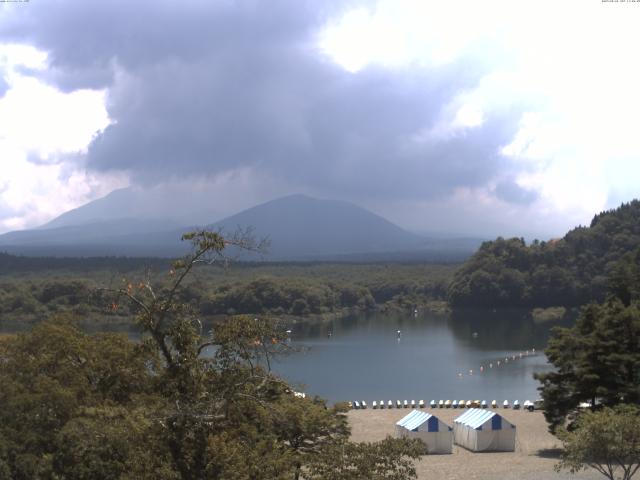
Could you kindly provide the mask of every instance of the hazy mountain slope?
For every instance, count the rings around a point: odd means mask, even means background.
[[[205,224],[215,221],[221,217],[217,210],[211,205],[211,200],[206,192],[201,189],[195,188],[187,193],[179,189],[175,190],[167,186],[142,190],[134,188],[126,188],[115,190],[106,196],[64,213],[38,229],[48,229],[89,224],[95,224],[99,222],[128,219],[147,220],[167,223],[165,230],[175,225]]]
[[[216,223],[209,224],[207,228],[232,233],[238,228],[253,227],[256,238],[268,237],[270,241],[269,253],[262,258],[269,260],[410,261],[425,260],[460,260],[470,255],[480,242],[472,239],[445,240],[441,239],[428,239],[406,231],[383,218],[355,205],[346,202],[316,199],[302,195],[292,195],[255,206]],[[179,224],[175,221],[143,218],[129,218],[111,219],[112,209],[118,207],[123,215],[131,213],[127,206],[133,199],[131,192],[123,190],[81,208],[68,212],[42,228],[0,235],[0,251],[24,255],[85,256],[113,255],[174,257],[184,254],[188,246],[180,242],[181,234],[192,229],[189,223]],[[95,216],[100,216],[108,210],[107,219],[90,221]],[[258,259],[254,255],[245,258]]]
[[[231,232],[238,227],[253,227],[256,237],[268,236],[271,242],[270,255],[274,257],[291,257],[347,254],[352,253],[381,252],[418,249],[425,240],[417,235],[410,233],[381,217],[350,203],[330,200],[320,200],[302,195],[293,195],[271,201],[246,210],[214,224],[212,228],[221,228],[225,231]]]

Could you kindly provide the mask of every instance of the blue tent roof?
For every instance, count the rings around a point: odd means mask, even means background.
[[[438,419],[433,415],[429,413],[416,410],[415,409],[396,423],[397,426],[403,427],[408,430],[414,431],[426,422],[428,422],[428,430],[438,432],[438,424],[437,426]]]
[[[464,425],[474,429],[478,429],[490,419],[492,419],[492,429],[496,430],[502,428],[502,417],[497,412],[488,410],[474,408],[468,410],[453,421],[456,423]]]

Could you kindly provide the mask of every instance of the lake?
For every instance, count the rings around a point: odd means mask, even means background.
[[[444,316],[425,312],[414,314],[391,314],[375,313],[338,318],[332,321],[302,323],[291,326],[290,345],[303,350],[273,362],[273,369],[294,384],[298,390],[323,397],[331,402],[353,400],[377,401],[449,399],[521,400],[538,398],[538,382],[533,379],[533,373],[547,371],[550,367],[542,351],[546,344],[552,324],[537,325],[525,312],[514,310],[467,310]],[[101,325],[85,325],[85,331],[107,330],[127,333],[132,340],[140,337],[136,326]],[[0,334],[26,329],[25,325],[5,325],[0,322]]]
[[[334,401],[366,400],[370,406],[372,400],[452,399],[521,400],[533,400],[539,397],[533,374],[551,369],[542,351],[548,340],[550,325],[537,325],[522,312],[467,311],[448,316],[440,316],[428,313],[408,314],[374,314],[349,317],[319,324],[294,325],[290,334],[292,346],[305,349],[275,363],[274,370],[295,384],[301,384],[300,390]]]

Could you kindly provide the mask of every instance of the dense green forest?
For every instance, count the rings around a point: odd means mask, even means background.
[[[424,453],[424,444],[418,440],[388,438],[377,443],[351,442],[345,404],[330,406],[321,399],[296,396],[289,385],[270,370],[270,360],[291,351],[283,325],[266,317],[234,316],[217,323],[206,335],[191,304],[184,302],[183,284],[199,262],[220,257],[226,244],[218,234],[203,231],[184,236],[194,244],[193,253],[174,263],[170,275],[153,282],[125,283],[103,292],[115,304],[128,304],[142,333],[140,341],[129,341],[125,336],[111,333],[85,334],[68,315],[57,315],[27,332],[0,338],[0,479],[26,480],[43,479],[109,480],[114,479],[229,479],[335,480],[362,479],[395,480],[417,478],[412,461]]]
[[[528,246],[522,238],[502,239],[483,243],[478,251],[455,274],[448,293],[451,306],[516,307],[580,306],[594,301],[599,302],[604,301],[610,281],[625,264],[624,257],[640,247],[640,201],[635,200],[616,209],[597,214],[593,219],[589,227],[577,227],[566,234],[564,238],[547,242],[535,241]]]
[[[180,292],[181,299],[206,316],[237,314],[270,314],[300,316],[330,314],[368,310],[376,308],[407,308],[422,307],[434,301],[443,302],[456,265],[404,264],[399,263],[377,264],[321,263],[236,263],[230,268],[220,265],[201,265],[196,267]],[[90,320],[117,322],[129,322],[132,314],[128,304],[113,305],[101,297],[99,289],[148,280],[160,281],[172,273],[168,260],[150,259],[103,258],[74,259],[67,266],[58,259],[16,257],[0,254],[0,320],[14,322],[35,322],[53,314],[69,312]]]

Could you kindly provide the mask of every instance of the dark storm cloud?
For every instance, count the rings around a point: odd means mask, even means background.
[[[0,29],[1,37],[30,42],[50,52],[51,67],[42,76],[62,89],[109,87],[108,110],[114,122],[91,144],[86,161],[89,167],[98,171],[129,170],[138,183],[156,183],[173,176],[213,175],[247,167],[289,184],[333,195],[433,198],[445,195],[457,187],[481,187],[494,178],[513,175],[510,165],[497,152],[513,137],[519,116],[519,110],[489,113],[483,126],[459,130],[443,136],[428,135],[459,92],[473,88],[483,74],[483,67],[467,60],[436,69],[413,67],[393,70],[370,67],[352,75],[319,53],[314,39],[322,24],[345,7],[345,2],[256,1],[191,2],[187,6],[173,2],[59,2],[35,5],[8,19]]]

